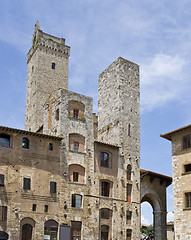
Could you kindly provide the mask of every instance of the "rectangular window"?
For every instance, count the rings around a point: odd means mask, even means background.
[[[82,223],[81,222],[73,221],[71,223],[71,234],[72,236],[71,235],[72,238],[70,239],[75,240],[81,240],[81,227]]]
[[[105,152],[101,152],[100,157],[100,166],[103,167],[109,168],[109,154]]]
[[[0,206],[0,221],[3,221],[7,220],[7,206]]]
[[[127,229],[127,234],[126,235],[127,237],[126,238],[127,240],[131,240],[132,230],[131,229]]]
[[[79,148],[79,143],[78,142],[74,142],[73,145],[73,150],[76,152],[78,152]]]
[[[81,208],[82,202],[82,196],[80,195],[73,194],[72,197],[72,207],[79,208]]]
[[[186,203],[185,201],[186,208],[191,208],[191,192],[187,193],[185,193],[185,197]]]
[[[44,212],[48,212],[48,205],[45,205],[44,208]]]
[[[102,181],[101,184],[101,195],[104,196],[109,197],[110,193],[110,183],[105,181]]]
[[[50,183],[50,192],[51,194],[55,194],[56,192],[57,183],[52,181]]]
[[[4,185],[4,175],[2,174],[0,174],[0,187],[3,187]]]
[[[52,151],[53,149],[53,144],[51,143],[49,143],[49,150]]]
[[[52,67],[53,71],[55,68],[55,64],[56,63],[52,62]]]
[[[191,172],[191,164],[186,164],[185,166],[184,164],[185,172]]]
[[[183,149],[186,149],[191,147],[191,143],[190,139],[191,141],[190,135],[191,134],[184,136],[183,137]]]
[[[131,202],[131,198],[132,186],[131,184],[127,184],[127,191],[126,189],[127,193],[126,192],[127,195],[127,202]]]
[[[37,206],[38,205],[34,204],[32,206],[32,211],[36,211]]]
[[[109,219],[110,217],[110,210],[106,208],[102,209],[101,210],[101,219]]]
[[[79,115],[79,110],[78,109],[74,109],[73,112],[73,117],[77,119],[78,119]]]
[[[31,188],[31,179],[29,178],[24,178],[23,181],[23,189],[26,190],[30,190]]]
[[[126,214],[126,220],[127,224],[131,224],[132,211],[131,213],[131,211],[127,211]]]
[[[59,118],[59,109],[57,109],[55,114],[55,118],[58,122]]]
[[[73,172],[73,182],[78,182],[79,177],[79,173],[77,172]]]

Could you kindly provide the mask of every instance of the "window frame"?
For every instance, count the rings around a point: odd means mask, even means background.
[[[57,192],[57,182],[53,181],[50,181],[50,194],[56,194]]]
[[[73,182],[79,182],[79,172],[73,172]]]
[[[107,153],[109,152],[101,151],[100,154],[100,167],[108,168],[112,168],[111,159],[111,154]],[[105,160],[105,155],[107,155],[107,157]]]
[[[51,67],[54,71],[56,66],[55,62],[52,62]]]
[[[25,177],[23,177],[23,190],[27,191],[30,190],[31,190],[31,178]]]
[[[82,195],[78,194],[72,194],[72,202],[71,207],[74,208],[78,208],[78,209],[82,208]]]
[[[107,208],[104,208],[100,209],[100,218],[103,219],[110,219],[111,217],[111,210]]]
[[[1,143],[0,144],[0,147],[10,148],[11,146],[11,136],[8,134],[0,133],[0,141],[1,142],[1,139],[5,139],[8,141],[4,143],[5,144]]]
[[[191,146],[191,134],[186,134],[188,135],[184,135],[183,138],[183,150],[186,149],[190,148]]]
[[[0,206],[0,221],[6,221],[7,220],[7,216],[8,208],[7,206]]]
[[[29,149],[29,142],[28,138],[24,137],[22,139],[22,148],[25,149]]]
[[[100,195],[106,197],[110,197],[111,193],[111,182],[103,180],[101,180],[101,187],[100,185],[101,188]]]
[[[4,174],[0,174],[0,187],[4,187],[5,185],[5,178]]]
[[[185,195],[185,209],[191,209],[191,192],[186,192]]]
[[[78,119],[79,119],[79,109],[73,109],[73,118]]]

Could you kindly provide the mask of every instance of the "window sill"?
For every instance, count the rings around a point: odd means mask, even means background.
[[[74,182],[70,181],[67,183],[75,185],[86,186],[86,184],[78,182]]]
[[[83,155],[86,155],[86,153],[82,152],[80,152],[72,150],[69,149],[69,152]]]
[[[186,172],[182,173],[182,175],[186,175],[191,174],[191,171]]]
[[[82,211],[84,210],[81,208],[72,207],[73,210]]]
[[[183,211],[190,211],[191,209],[191,207],[187,207],[189,208],[184,208]]]
[[[69,118],[70,120],[79,121],[84,123],[86,120],[84,119],[76,118],[69,116]]]

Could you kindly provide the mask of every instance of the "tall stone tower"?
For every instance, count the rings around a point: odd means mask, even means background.
[[[124,185],[123,197],[125,204],[126,211],[130,210],[132,213],[132,228],[127,230],[127,238],[131,235],[132,239],[139,239],[140,219],[140,101],[139,78],[139,66],[120,57],[111,64],[111,65],[100,74],[99,78],[98,101],[98,139],[107,143],[119,145],[120,153],[119,159],[118,174],[119,179],[124,182],[123,187]],[[129,178],[129,170],[131,173],[131,178]]]
[[[38,131],[42,127],[43,123],[43,114],[44,104],[48,98],[51,93],[59,88],[68,89],[68,61],[70,53],[70,47],[65,45],[65,39],[56,37],[45,33],[40,29],[38,21],[35,26],[35,30],[32,41],[32,46],[27,56],[28,71],[27,76],[27,93],[26,100],[25,123],[25,129],[32,131]]]

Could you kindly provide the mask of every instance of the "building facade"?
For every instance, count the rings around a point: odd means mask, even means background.
[[[172,158],[173,180],[173,190],[174,212],[174,223],[175,239],[191,239],[191,184],[190,186],[191,178],[191,125],[186,126],[168,133],[163,134],[160,136],[172,142]]]

